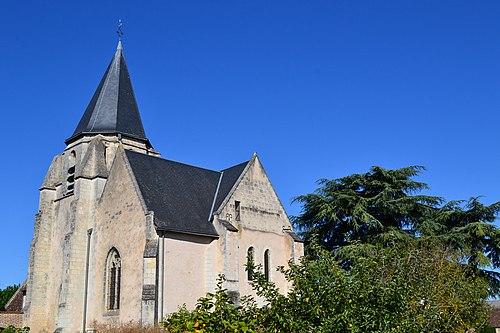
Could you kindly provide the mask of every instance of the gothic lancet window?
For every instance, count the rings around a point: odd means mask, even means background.
[[[254,265],[255,263],[254,258],[255,252],[253,247],[250,247],[247,251],[247,277],[248,281],[252,281],[253,279],[253,275]]]
[[[269,281],[270,279],[270,251],[268,248],[264,253],[264,273],[266,281]]]
[[[105,302],[107,310],[118,310],[120,307],[120,296],[121,274],[121,261],[120,256],[118,252],[115,248],[112,248],[109,253],[106,263],[106,302]]]

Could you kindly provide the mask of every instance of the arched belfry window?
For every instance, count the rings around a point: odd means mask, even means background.
[[[254,247],[249,247],[247,251],[247,277],[248,281],[252,281],[253,279],[253,273],[255,262],[254,258],[255,256],[255,252]]]
[[[75,173],[76,159],[76,153],[75,151],[71,151],[69,158],[68,168],[67,175],[67,193],[72,193],[74,190]]]
[[[270,279],[270,251],[268,248],[264,253],[264,273],[266,281],[269,281]]]
[[[107,310],[118,310],[120,307],[120,295],[121,273],[121,261],[120,256],[118,252],[115,248],[112,248],[109,253],[106,263],[106,298],[105,302]]]

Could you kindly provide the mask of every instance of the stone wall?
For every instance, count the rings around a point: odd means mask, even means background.
[[[135,150],[146,152],[145,144],[131,142],[122,143],[116,137],[99,136],[85,137],[69,145],[63,153],[55,157],[44,180],[40,194],[40,208],[35,220],[35,229],[30,254],[25,320],[26,324],[32,327],[33,331],[53,331],[60,326],[65,331],[71,332],[82,328],[85,298],[84,297],[88,230],[94,228],[97,220],[96,213],[100,198],[106,182],[106,178],[115,156],[120,147],[134,145]],[[75,166],[74,177],[74,190],[70,191],[68,177],[71,166]],[[144,214],[140,208],[142,216],[140,222],[144,230],[145,219]],[[114,235],[120,235],[115,229]],[[139,252],[144,252],[144,246]],[[92,271],[90,276],[96,276]],[[89,297],[89,303],[94,303]],[[127,184],[129,189],[134,188]]]
[[[268,177],[257,156],[254,156],[246,172],[232,194],[218,211],[218,218],[228,220],[239,232],[227,232],[223,226],[214,222],[220,235],[225,235],[218,241],[220,248],[220,252],[224,262],[222,273],[226,274],[228,290],[238,291],[241,295],[255,295],[248,280],[245,265],[247,261],[247,252],[250,247],[254,248],[255,255],[254,260],[256,265],[264,265],[264,252],[269,249],[270,257],[270,278],[283,292],[287,291],[289,286],[283,276],[275,270],[279,266],[287,266],[289,260],[298,260],[303,254],[303,245],[293,240],[288,233],[292,228],[290,221]],[[239,212],[237,212],[236,202],[239,202]]]
[[[215,288],[217,275],[221,273],[226,276],[226,288],[238,299],[240,295],[253,294],[245,270],[248,247],[254,247],[256,264],[263,264],[265,250],[270,252],[270,279],[285,293],[289,287],[282,275],[276,272],[276,266],[286,266],[290,259],[296,260],[303,255],[302,243],[296,242],[290,237],[291,224],[258,158],[254,156],[238,185],[216,213],[213,223],[220,235],[219,239],[184,234],[168,233],[158,236],[153,223],[154,212],[148,212],[138,189],[123,151],[124,144],[106,137],[98,137],[91,141],[84,137],[80,145],[75,143],[55,159],[49,171],[41,191],[40,210],[36,217],[30,260],[27,297],[26,323],[33,328],[32,332],[52,332],[59,327],[64,332],[74,332],[82,329],[85,307],[87,303],[86,328],[91,330],[93,322],[108,324],[135,322],[151,324],[184,303],[192,309],[197,299]],[[118,250],[121,261],[121,293],[119,310],[109,310],[106,305],[106,259],[111,248]],[[66,172],[71,163],[71,153],[74,149],[76,153],[76,175],[73,192],[67,192]],[[88,236],[90,230],[88,293],[86,300],[84,295]],[[221,220],[230,221],[225,225]],[[142,147],[133,147],[140,151]]]
[[[97,208],[96,223],[92,236],[88,304],[89,302],[88,323],[95,321],[105,324],[136,322],[141,322],[142,319],[151,320],[151,315],[142,313],[142,299],[143,291],[147,296],[151,290],[142,290],[145,282],[150,285],[151,279],[150,273],[145,279],[144,272],[150,272],[150,267],[143,266],[157,265],[155,259],[144,260],[146,244],[149,238],[157,238],[156,233],[152,232],[154,227],[151,220],[144,209],[127,166],[123,152],[119,152],[116,157],[110,174]],[[113,247],[117,250],[121,259],[121,287],[120,310],[108,310],[105,303],[106,295],[105,285],[106,274],[105,270],[108,253]]]

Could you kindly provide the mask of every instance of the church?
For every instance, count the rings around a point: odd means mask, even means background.
[[[224,273],[226,280],[224,285],[236,303],[242,295],[254,295],[251,286],[252,274],[244,269],[249,257],[261,268],[266,278],[275,283],[285,293],[290,286],[276,268],[298,260],[303,254],[303,243],[295,233],[287,215],[257,155],[253,155],[249,160],[222,170],[211,170],[162,158],[146,137],[120,41],[114,56],[74,132],[65,142],[66,146],[63,152],[54,157],[40,189],[39,209],[35,219],[34,235],[31,244],[23,322],[34,332],[84,332],[93,330],[93,325],[115,325],[132,322],[152,326],[183,304],[192,310],[198,298],[215,289],[217,276]]]

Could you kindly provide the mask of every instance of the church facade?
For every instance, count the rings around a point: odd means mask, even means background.
[[[244,270],[249,257],[262,266],[265,276],[286,292],[289,287],[281,274],[276,272],[276,266],[286,266],[290,260],[297,261],[303,254],[303,244],[296,235],[283,207],[270,182],[257,155],[242,163],[223,170],[210,170],[161,158],[146,137],[136,102],[122,48],[120,42],[115,54],[85,112],[62,153],[54,157],[40,190],[39,210],[35,219],[35,227],[30,253],[24,320],[33,332],[79,332],[91,330],[95,323],[107,325],[135,322],[145,325],[153,325],[183,304],[192,309],[197,299],[215,288],[218,273],[226,276],[225,286],[237,302],[239,296],[253,294],[250,282],[253,276]]]

